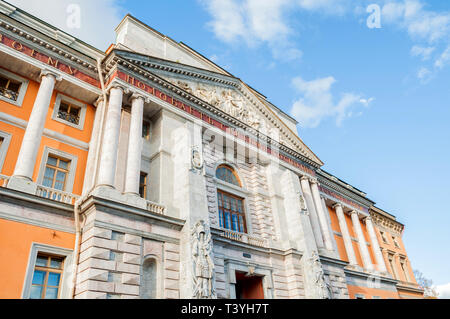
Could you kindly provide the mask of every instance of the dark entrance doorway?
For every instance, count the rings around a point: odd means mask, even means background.
[[[263,277],[252,276],[250,277],[244,273],[236,272],[236,283],[235,287],[236,289],[236,299],[264,299],[263,281],[262,283]]]

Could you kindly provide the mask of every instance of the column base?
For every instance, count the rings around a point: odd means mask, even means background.
[[[147,209],[147,201],[136,194],[129,193],[123,194],[114,188],[110,186],[106,185],[99,185],[89,194],[91,195],[108,199],[126,204],[135,207],[143,209]]]
[[[19,176],[12,176],[9,181],[7,187],[7,188],[34,195],[36,194],[37,188],[37,184],[31,180],[25,177]]]

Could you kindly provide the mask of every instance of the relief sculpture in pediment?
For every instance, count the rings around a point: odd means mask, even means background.
[[[267,128],[266,124],[262,118],[253,107],[249,105],[243,96],[230,89],[219,89],[215,87],[204,84],[197,84],[197,85],[178,80],[171,80],[171,82],[187,92],[195,96],[213,106],[217,107],[222,111],[247,124],[257,130],[264,130]]]

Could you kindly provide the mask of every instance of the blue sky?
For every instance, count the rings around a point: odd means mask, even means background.
[[[421,271],[437,285],[450,284],[450,237],[449,233],[450,217],[447,201],[450,197],[450,124],[450,2],[437,0],[380,0],[366,1],[334,0],[254,0],[112,1],[60,1],[51,11],[42,12],[42,0],[39,6],[24,0],[10,1],[90,43],[104,50],[114,39],[113,30],[125,13],[129,13],[171,38],[185,43],[255,88],[281,109],[298,118],[300,138],[326,163],[324,169],[362,190],[383,209],[395,215],[406,227],[404,240],[413,268]],[[82,23],[80,29],[68,29],[65,20],[67,3],[80,3]],[[365,11],[369,4],[377,4],[381,10],[381,28],[368,28],[366,20],[372,14]],[[103,21],[102,26],[97,26],[97,21]]]

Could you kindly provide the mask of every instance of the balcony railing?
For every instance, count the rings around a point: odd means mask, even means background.
[[[249,244],[253,246],[262,247],[266,248],[267,246],[268,248],[268,242],[266,239],[259,237],[253,236],[243,233],[241,233],[225,229],[221,229],[222,233],[221,236],[227,238],[231,240]]]
[[[40,197],[45,198],[63,203],[74,205],[75,201],[80,197],[73,194],[50,188],[38,185],[37,188],[36,195]]]
[[[165,207],[156,203],[149,201],[147,201],[147,210],[153,213],[159,214],[161,215],[165,215]]]
[[[8,99],[15,101],[17,101],[19,94],[18,92],[11,90],[8,89],[4,87],[0,87],[0,95]]]
[[[4,175],[0,175],[0,187],[7,187],[7,185],[9,181],[10,177]]]
[[[68,122],[73,124],[78,125],[79,123],[80,118],[79,115],[74,115],[63,111],[59,111],[58,114],[58,118],[62,119]]]

